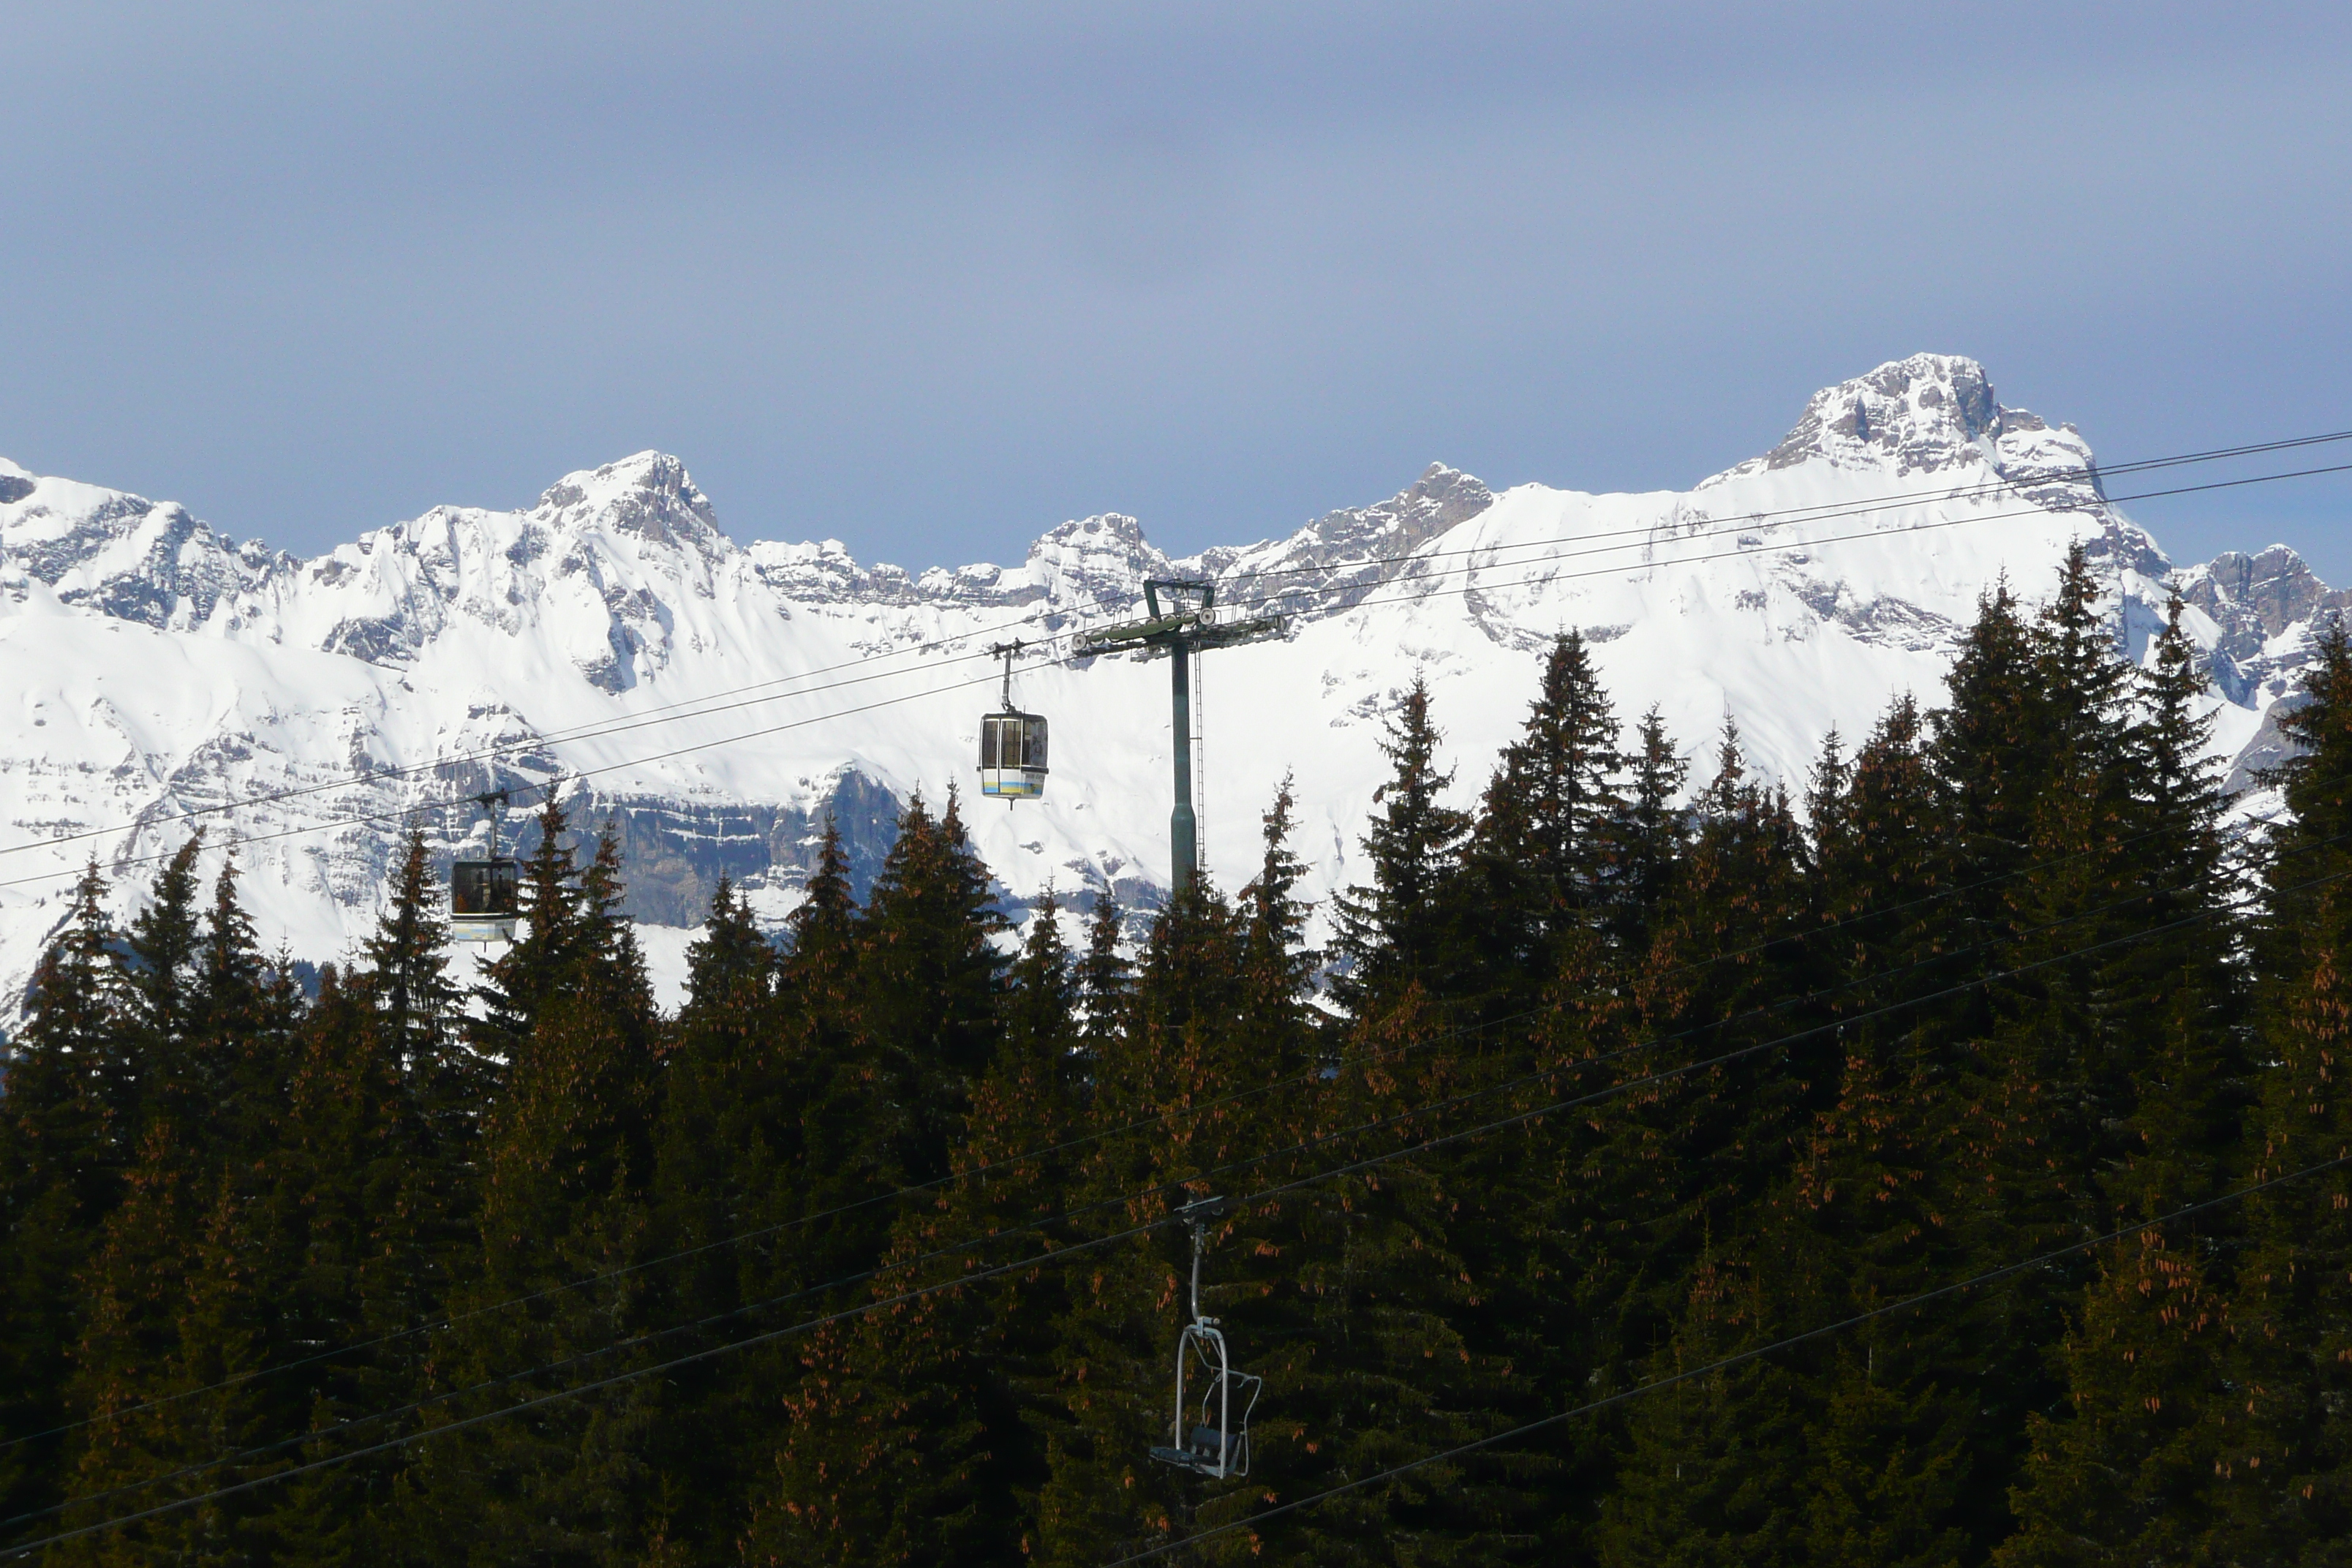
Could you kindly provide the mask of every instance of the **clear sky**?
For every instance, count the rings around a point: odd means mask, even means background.
[[[906,566],[1002,559],[1063,518],[1124,510],[1173,550],[1255,539],[1394,491],[1436,458],[1502,484],[1676,489],[1773,444],[1814,388],[1921,348],[1982,359],[2004,401],[2077,424],[2107,461],[2352,426],[2352,6],[2336,4],[1402,5],[62,5],[0,0],[0,452],[29,467],[179,500],[227,531],[306,552],[441,501],[518,506],[564,471],[654,446],[684,457],[737,538],[825,536]],[[2352,583],[2352,488],[2341,477],[2138,506],[2178,561],[2284,539]]]

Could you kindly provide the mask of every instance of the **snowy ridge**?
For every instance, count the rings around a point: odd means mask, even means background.
[[[1654,704],[1694,753],[1734,717],[1756,766],[1797,784],[1832,727],[1856,737],[1902,692],[1935,700],[1955,641],[1997,580],[2034,599],[2078,537],[2110,577],[2118,634],[2139,655],[2176,586],[2211,661],[2217,748],[2246,776],[2276,752],[2278,704],[2294,701],[2316,628],[2347,604],[2283,547],[2176,572],[2153,540],[2108,504],[2083,437],[2000,404],[1974,361],[1919,354],[1817,394],[1778,447],[1681,492],[1598,495],[1527,484],[1500,492],[1439,463],[1388,501],[1330,512],[1286,537],[1171,561],[1119,514],[1069,521],[1040,536],[1020,565],[908,570],[856,562],[840,542],[737,544],[677,458],[649,451],[561,479],[525,511],[441,506],[305,561],[226,538],[173,504],[0,466],[0,994],[16,995],[86,858],[122,871],[126,904],[190,826],[175,815],[273,792],[310,792],[204,819],[211,846],[235,842],[263,937],[314,962],[340,958],[370,926],[404,812],[488,787],[574,773],[588,821],[614,820],[629,855],[633,905],[656,956],[677,953],[723,872],[772,921],[790,909],[828,809],[870,873],[898,801],[968,784],[979,716],[995,703],[992,641],[1047,637],[1130,614],[1145,576],[1209,574],[1228,604],[1273,603],[1293,616],[1286,640],[1213,653],[1202,668],[1204,854],[1217,880],[1237,887],[1255,863],[1258,813],[1292,773],[1316,896],[1346,883],[1380,767],[1381,720],[1417,670],[1428,678],[1465,798],[1525,713],[1538,650],[1562,628],[1584,633],[1626,720]],[[1159,664],[1102,658],[1021,670],[1015,698],[1055,720],[1055,769],[1046,801],[1012,810],[965,801],[975,838],[1016,908],[1050,885],[1148,904],[1166,882],[1167,678]],[[445,857],[482,832],[467,807],[415,815]],[[467,756],[513,747],[493,768]]]

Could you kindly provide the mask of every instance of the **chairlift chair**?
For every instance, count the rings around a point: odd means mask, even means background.
[[[1151,1447],[1150,1458],[1214,1479],[1247,1476],[1251,1458],[1249,1420],[1263,1386],[1263,1378],[1234,1370],[1218,1321],[1200,1312],[1200,1263],[1205,1246],[1205,1222],[1223,1210],[1221,1197],[1191,1202],[1179,1211],[1191,1228],[1193,1245],[1192,1280],[1192,1321],[1181,1328],[1176,1352],[1174,1408],[1170,1445]]]
[[[1024,645],[1017,641],[990,648],[1005,661],[1001,710],[982,717],[980,736],[980,769],[982,796],[1006,799],[1009,805],[1019,800],[1043,798],[1048,772],[1047,721],[1044,716],[1016,710],[1013,706],[1010,687],[1013,659]]]
[[[509,791],[500,788],[471,798],[490,814],[489,854],[487,858],[457,859],[451,866],[449,927],[452,940],[465,942],[513,941],[520,912],[520,863],[499,853],[499,809],[509,803]]]

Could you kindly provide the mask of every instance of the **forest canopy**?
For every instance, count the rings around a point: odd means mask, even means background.
[[[0,1545],[48,1564],[1106,1564],[1128,1560],[1300,1564],[2315,1564],[2352,1562],[2352,1114],[2341,1059],[2352,1032],[2352,649],[2338,630],[2317,649],[2268,826],[2233,817],[2208,758],[2203,673],[2176,616],[2137,663],[2122,657],[2080,548],[2041,609],[1988,597],[1934,707],[1900,700],[1864,736],[1828,742],[1800,794],[1755,775],[1731,723],[1694,758],[1656,715],[1619,715],[1574,633],[1542,652],[1525,726],[1477,790],[1461,790],[1426,687],[1400,694],[1359,868],[1312,952],[1286,788],[1265,813],[1263,864],[1238,892],[1202,885],[1148,915],[1083,890],[1009,926],[950,795],[907,804],[885,868],[861,904],[835,836],[781,934],[719,886],[676,1016],[655,1006],[612,836],[583,838],[549,792],[516,942],[461,989],[424,838],[408,840],[375,934],[306,994],[245,913],[233,854],[206,886],[191,838],[120,928],[94,865],[32,984],[0,1106]],[[1160,1462],[1193,1245],[1176,1211],[1213,1194],[1228,1201],[1202,1232],[1202,1307],[1263,1386],[1246,1479],[1208,1479]]]

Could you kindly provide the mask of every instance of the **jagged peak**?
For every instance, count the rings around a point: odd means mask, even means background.
[[[571,472],[544,491],[530,516],[554,529],[566,531],[604,521],[659,543],[731,548],[707,497],[697,487],[681,458],[649,448],[594,468]]]
[[[2090,471],[2090,451],[2069,426],[2055,432],[2028,411],[2002,407],[1983,365],[1969,356],[1920,352],[1812,394],[1800,419],[1771,451],[1705,481],[1701,489],[1739,477],[1819,461],[1843,468],[1878,468],[1900,474],[1931,472],[1964,465],[2004,468],[2003,439],[2021,448],[2012,456],[2037,471],[2062,467],[2084,475]]]
[[[1486,510],[1494,502],[1493,491],[1475,476],[1439,461],[1432,461],[1413,482],[1388,499],[1366,506],[1335,510],[1310,522],[1285,540],[1209,552],[1228,562],[1248,561],[1255,568],[1267,563],[1258,558],[1270,554],[1328,564],[1355,560],[1369,552],[1388,556],[1406,552]]]
[[[1081,544],[1093,549],[1109,548],[1150,549],[1139,520],[1127,514],[1108,512],[1066,521],[1044,533],[1032,544],[1029,553],[1034,556],[1051,545]]]
[[[2234,607],[2252,616],[2267,636],[2275,636],[2320,611],[2342,608],[2352,602],[2352,595],[2333,589],[2316,575],[2297,551],[2284,543],[2274,543],[2257,552],[2225,552],[2181,574],[2178,584],[2182,598],[2220,621]]]
[[[1454,521],[1465,521],[1492,504],[1493,491],[1476,477],[1440,461],[1433,460],[1413,483],[1391,500],[1388,505],[1402,507],[1418,502],[1461,513]]]

